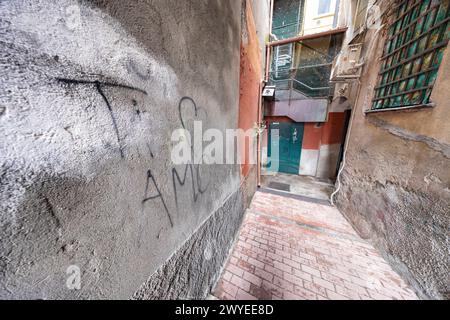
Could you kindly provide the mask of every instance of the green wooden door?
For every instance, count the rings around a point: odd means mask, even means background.
[[[292,174],[298,174],[300,162],[302,141],[303,139],[304,127],[303,123],[295,123],[273,122],[269,124],[269,138],[268,155],[270,158],[269,170],[272,170]],[[274,152],[274,148],[278,150],[278,158],[277,156],[277,152]],[[278,134],[275,130],[278,130]]]

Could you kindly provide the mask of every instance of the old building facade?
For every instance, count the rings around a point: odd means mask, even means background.
[[[0,297],[20,299],[108,299],[205,298],[217,278],[239,226],[245,209],[256,187],[255,169],[232,165],[177,165],[171,162],[172,132],[179,128],[192,129],[193,121],[201,121],[205,129],[212,128],[221,130],[252,127],[257,118],[259,89],[264,65],[264,40],[268,35],[269,1],[75,1],[0,1],[0,63],[2,72],[0,98]],[[240,91],[240,62],[243,69],[241,79],[249,86]],[[239,113],[244,109],[248,119]]]
[[[352,118],[348,136],[345,158],[337,184],[338,190],[335,195],[335,200],[342,213],[349,219],[363,237],[370,239],[391,263],[416,289],[422,297],[435,298],[449,298],[450,286],[449,276],[450,180],[450,126],[448,122],[450,82],[450,54],[447,44],[448,39],[449,1],[368,1],[365,22],[355,21],[355,1],[348,1],[348,29],[343,50],[348,52],[354,44],[361,45],[362,51],[355,70],[350,73],[338,72],[342,79],[347,78],[340,85],[352,107]],[[350,74],[361,75],[352,80]]]
[[[263,142],[263,165],[267,171],[309,176],[333,180],[336,176],[339,163],[341,159],[343,142],[348,121],[348,105],[335,101],[334,86],[330,79],[333,61],[340,51],[346,28],[344,17],[344,3],[339,1],[312,1],[304,0],[298,1],[276,0],[274,4],[271,51],[271,61],[268,84],[276,87],[274,100],[266,101],[264,112],[266,126],[268,130]],[[272,148],[281,150],[279,155],[272,154]],[[280,135],[270,135],[277,129]],[[276,145],[272,146],[275,140]]]

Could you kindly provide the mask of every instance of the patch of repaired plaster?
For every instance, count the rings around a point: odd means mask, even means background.
[[[423,135],[415,133],[391,124],[381,119],[372,116],[368,116],[369,123],[398,137],[405,140],[417,142],[426,144],[430,148],[442,154],[447,158],[450,159],[450,145],[445,143],[440,142],[433,138]]]

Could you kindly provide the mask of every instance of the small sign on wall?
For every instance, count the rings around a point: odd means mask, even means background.
[[[276,87],[274,86],[265,86],[264,90],[263,88],[263,92],[262,96],[268,98],[274,98],[275,94],[275,91]]]

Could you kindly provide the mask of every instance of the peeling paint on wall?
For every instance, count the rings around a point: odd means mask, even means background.
[[[417,142],[426,144],[429,148],[433,150],[441,153],[445,157],[450,159],[450,144],[442,143],[435,139],[434,138],[411,132],[402,128],[391,124],[381,119],[374,117],[369,117],[368,120],[370,123],[383,130],[385,130],[394,135],[402,139],[408,140],[413,142]]]
[[[433,108],[408,111],[394,111],[365,115],[364,112],[374,95],[374,88],[380,68],[379,58],[382,54],[386,33],[368,29],[365,33],[364,46],[365,64],[362,75],[358,104],[353,108],[354,116],[345,167],[342,177],[342,185],[337,197],[337,205],[362,236],[370,240],[391,264],[415,289],[421,298],[450,299],[450,284],[448,276],[450,272],[449,253],[450,207],[450,194],[448,190],[450,183],[450,135],[448,115],[450,60],[449,48],[446,50],[432,94],[432,101],[437,105]],[[394,1],[384,0],[376,4],[384,10],[382,20],[387,25],[394,17]],[[349,101],[355,101],[357,92],[349,95]],[[378,10],[369,10],[369,15],[375,14]],[[373,17],[369,16],[367,21],[373,21]]]
[[[262,55],[256,30],[255,20],[252,9],[251,1],[245,0],[243,3],[243,9],[242,34],[240,56],[240,79],[239,122],[238,127],[245,131],[252,130],[259,121],[258,116],[261,77],[262,73],[261,67],[262,63]],[[241,153],[243,159],[241,167],[241,175],[247,176],[250,169],[249,161],[250,157],[248,147],[243,143]],[[253,140],[253,149],[257,148],[256,139]]]

